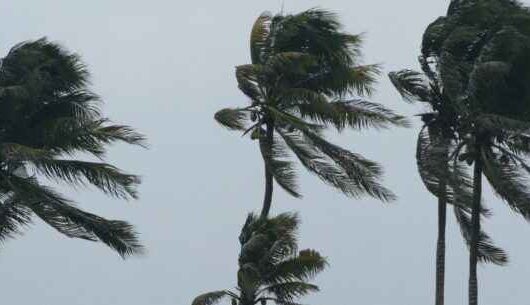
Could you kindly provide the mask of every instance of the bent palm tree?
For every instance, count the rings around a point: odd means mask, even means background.
[[[109,220],[76,208],[73,202],[65,198],[50,187],[39,183],[38,176],[76,186],[93,185],[108,195],[125,199],[136,198],[136,185],[140,182],[138,177],[123,172],[112,165],[103,162],[107,145],[116,142],[143,145],[144,137],[127,126],[113,125],[101,114],[98,103],[99,98],[87,88],[89,74],[77,55],[69,53],[55,44],[42,39],[31,42],[25,42],[14,47],[0,63],[0,151],[0,241],[12,237],[31,222],[31,217],[35,215],[61,233],[69,237],[103,242],[123,256],[138,253],[142,248],[131,225],[123,221]],[[78,154],[90,154],[103,161],[92,162],[75,159]]]
[[[435,305],[444,305],[445,269],[445,243],[447,204],[453,204],[455,216],[467,245],[471,245],[471,226],[470,219],[472,191],[471,179],[462,166],[455,162],[453,154],[458,147],[460,142],[457,135],[458,121],[457,107],[443,92],[437,75],[421,56],[420,63],[423,69],[424,73],[408,70],[390,73],[389,77],[398,91],[407,102],[417,102],[427,104],[431,110],[420,115],[424,124],[418,136],[417,153],[417,163],[420,175],[424,184],[429,191],[438,198],[438,232],[436,258]],[[502,249],[495,247],[486,233],[481,232],[478,252],[478,256],[481,261],[502,265],[506,264],[508,260],[507,256]]]
[[[317,251],[311,250],[297,251],[297,244],[296,233],[299,221],[297,215],[285,213],[272,218],[267,219],[250,214],[240,234],[241,250],[239,261],[239,270],[237,275],[238,283],[236,291],[225,290],[206,293],[195,298],[191,305],[213,305],[225,298],[230,298],[233,305],[251,305],[260,304],[264,305],[269,301],[279,305],[296,305],[296,299],[312,292],[318,291],[318,287],[308,282],[324,269],[327,265],[326,261]]]
[[[394,199],[394,195],[379,183],[382,170],[378,164],[328,142],[323,138],[321,132],[330,125],[340,131],[348,126],[357,129],[369,127],[384,128],[394,125],[406,126],[404,118],[378,104],[361,99],[372,92],[372,86],[379,71],[377,65],[362,65],[358,64],[361,40],[360,36],[343,33],[335,15],[326,11],[314,9],[294,15],[275,15],[263,14],[256,20],[251,33],[250,45],[252,64],[238,66],[235,71],[240,90],[249,98],[251,103],[248,107],[222,110],[214,115],[217,121],[230,129],[240,130],[259,141],[265,167],[265,194],[261,216],[266,217],[270,210],[274,180],[291,195],[300,197],[292,163],[287,160],[289,150],[298,158],[304,167],[328,184],[353,197],[366,194],[385,201]],[[357,94],[360,98],[351,98]]]
[[[474,305],[478,304],[477,273],[477,254],[480,241],[480,223],[482,180],[483,173],[495,192],[517,212],[530,219],[528,199],[530,199],[524,172],[528,170],[526,158],[529,154],[529,125],[528,120],[530,96],[529,82],[530,78],[530,11],[515,0],[494,0],[472,1],[452,1],[447,15],[432,23],[424,34],[422,52],[433,59],[439,67],[440,76],[447,94],[460,105],[460,121],[458,133],[462,142],[457,152],[462,160],[474,166],[473,204],[469,280],[469,304]]]

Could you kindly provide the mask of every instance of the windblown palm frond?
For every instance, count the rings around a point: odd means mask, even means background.
[[[212,292],[206,293],[196,297],[192,303],[192,305],[212,305],[216,304],[222,300],[224,298],[229,296],[229,293],[225,291],[214,291],[216,292]]]
[[[478,257],[481,262],[487,263],[491,263],[502,266],[508,264],[508,256],[504,250],[494,245],[493,242],[486,232],[481,231],[480,233],[478,249]],[[467,210],[454,206],[454,213],[467,246],[470,247],[472,238],[472,231],[471,218],[470,211],[465,211]]]
[[[108,119],[102,116],[100,98],[88,89],[89,81],[88,71],[78,56],[67,51],[57,44],[42,39],[16,45],[2,61],[0,72],[0,110],[3,114],[0,120],[0,133],[2,140],[0,144],[0,216],[3,220],[0,229],[0,239],[11,237],[30,222],[31,216],[35,215],[64,235],[70,237],[103,242],[116,251],[123,257],[141,252],[142,248],[133,227],[126,222],[106,219],[76,208],[71,201],[64,198],[49,187],[41,184],[37,179],[43,177],[75,186],[93,185],[105,193],[117,197],[127,199],[137,197],[136,188],[139,182],[139,177],[125,173],[111,164],[105,163],[104,156],[108,145],[117,142],[145,146],[145,138],[128,126],[111,124]],[[100,162],[95,162],[75,159],[79,153],[89,153],[98,158]]]

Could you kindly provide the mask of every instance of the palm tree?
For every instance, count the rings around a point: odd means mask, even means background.
[[[127,174],[110,164],[104,162],[107,146],[117,141],[142,146],[145,138],[127,126],[111,124],[101,113],[99,99],[88,87],[89,73],[77,55],[68,52],[58,45],[41,38],[35,41],[25,42],[13,47],[0,63],[0,181],[0,240],[14,237],[31,222],[32,217],[36,216],[67,237],[103,242],[119,253],[122,257],[140,252],[142,248],[133,227],[124,221],[108,220],[77,208],[72,201],[67,199],[50,187],[39,182],[40,177],[74,186],[92,185],[111,196],[125,199],[136,198],[136,185],[140,182],[138,176]],[[100,161],[92,162],[78,159],[82,155],[95,157]]]
[[[328,263],[316,250],[307,250],[297,251],[297,240],[296,235],[299,222],[296,214],[285,213],[271,218],[265,218],[250,214],[247,219],[240,235],[241,250],[239,258],[239,269],[237,275],[238,283],[235,291],[223,290],[203,294],[195,298],[191,305],[213,305],[225,298],[230,298],[233,305],[251,305],[258,304],[265,305],[268,301],[280,305],[296,305],[296,299],[318,290],[317,286],[308,282],[324,269]]]
[[[529,171],[526,158],[529,154],[529,131],[530,126],[528,122],[530,89],[528,83],[530,76],[530,12],[517,1],[505,0],[470,1],[452,1],[446,17],[441,17],[430,25],[424,35],[422,53],[437,66],[446,94],[459,105],[459,123],[458,132],[461,142],[455,152],[455,156],[473,166],[473,198],[469,282],[469,305],[478,304],[477,273],[478,249],[480,244],[482,176],[486,176],[487,180],[497,194],[514,210],[530,220],[530,194],[527,190],[526,175]]]
[[[419,59],[424,73],[409,70],[404,70],[390,73],[389,77],[398,91],[407,102],[417,102],[428,106],[431,111],[420,114],[423,125],[418,137],[417,152],[416,156],[419,173],[425,186],[438,200],[438,231],[436,255],[435,305],[444,305],[445,269],[445,252],[447,204],[452,204],[455,216],[467,245],[470,245],[470,219],[472,191],[470,179],[464,169],[457,163],[451,162],[451,157],[458,146],[459,141],[456,131],[458,127],[458,120],[457,107],[443,92],[437,75],[421,56]],[[503,265],[509,260],[503,250],[494,246],[486,233],[481,232],[478,253],[480,261]],[[484,216],[487,216],[486,210],[482,209]]]
[[[236,67],[236,76],[240,90],[250,99],[250,105],[244,108],[224,109],[216,113],[215,119],[225,127],[251,135],[251,139],[258,139],[265,166],[265,193],[261,217],[267,217],[271,206],[274,180],[292,196],[300,197],[293,165],[288,159],[289,150],[299,159],[303,166],[322,180],[349,196],[356,197],[366,194],[385,201],[394,199],[394,194],[380,184],[382,171],[378,164],[326,141],[321,134],[326,127],[333,127],[340,131],[347,127],[358,129],[370,127],[385,128],[393,125],[406,126],[404,118],[378,104],[361,99],[371,94],[378,70],[378,65],[363,65],[359,64],[361,39],[360,35],[352,35],[342,32],[336,16],[328,11],[313,9],[294,15],[278,15],[262,14],[256,21],[251,32],[250,45],[252,63]]]

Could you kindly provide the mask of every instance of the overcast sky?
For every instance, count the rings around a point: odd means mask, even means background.
[[[234,287],[236,280],[239,229],[249,211],[259,210],[262,198],[262,163],[255,143],[220,127],[213,120],[213,113],[221,107],[243,105],[248,102],[235,85],[234,66],[249,63],[248,36],[253,20],[264,10],[279,12],[281,1],[234,0],[148,1],[102,0],[82,1],[60,0],[0,0],[0,52],[2,57],[16,43],[45,36],[80,54],[92,73],[94,90],[104,98],[106,114],[118,122],[132,125],[148,136],[152,149],[144,150],[122,146],[114,147],[108,157],[117,165],[143,177],[140,200],[130,203],[109,199],[93,190],[63,190],[84,208],[110,218],[125,219],[135,224],[148,251],[147,256],[124,260],[103,245],[64,238],[38,221],[22,238],[6,242],[0,251],[0,292],[3,304],[76,305],[187,305],[200,292]],[[280,190],[275,193],[272,212],[299,211],[303,221],[300,234],[302,248],[316,248],[329,258],[330,268],[316,280],[323,291],[303,301],[315,305],[425,305],[434,302],[434,263],[437,206],[433,197],[423,188],[416,170],[414,155],[418,127],[363,133],[347,132],[331,136],[335,142],[382,163],[386,168],[385,183],[399,195],[399,201],[386,206],[370,199],[352,200],[323,184],[314,176],[301,171],[300,182],[304,198],[300,200],[290,198]],[[365,63],[383,63],[385,72],[405,68],[416,68],[422,32],[431,21],[444,14],[449,1],[421,0],[392,1],[384,0],[285,0],[284,11],[296,12],[317,6],[336,11],[348,32],[365,34]],[[487,190],[485,199],[496,215],[484,225],[496,241],[510,252],[511,264],[507,267],[482,266],[479,273],[481,305],[528,304],[528,275],[530,271],[530,227]],[[448,235],[446,304],[463,304],[467,299],[467,252],[451,214],[449,214]],[[373,99],[408,116],[424,110],[402,102],[386,77],[382,76]]]

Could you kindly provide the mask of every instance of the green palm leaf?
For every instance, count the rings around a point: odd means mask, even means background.
[[[479,260],[486,263],[491,263],[502,266],[508,264],[508,256],[504,250],[494,245],[490,237],[485,232],[481,231],[479,236],[478,255]],[[472,228],[471,223],[471,217],[468,211],[455,206],[454,211],[457,221],[460,227],[461,232],[468,247],[471,245]]]
[[[287,282],[276,284],[271,285],[264,288],[264,292],[269,293],[275,295],[278,299],[286,301],[292,301],[297,298],[302,297],[313,292],[318,292],[319,288],[315,285],[303,282],[289,281],[291,282]]]
[[[192,305],[212,305],[216,304],[222,300],[224,298],[229,296],[229,294],[225,291],[213,291],[215,292],[211,292],[203,294],[198,296],[193,300]]]
[[[327,265],[326,259],[321,256],[317,251],[311,250],[303,250],[296,256],[276,264],[267,281],[271,283],[276,283],[295,280],[306,281],[311,279],[319,273],[323,271]]]
[[[226,108],[219,111],[215,113],[215,119],[218,123],[227,128],[231,130],[245,130],[248,123],[249,118],[249,114],[247,110],[243,109],[236,109]]]

